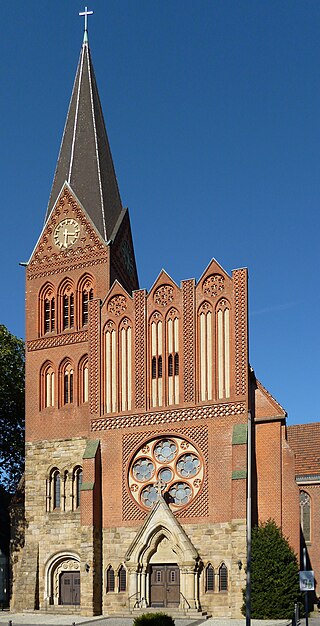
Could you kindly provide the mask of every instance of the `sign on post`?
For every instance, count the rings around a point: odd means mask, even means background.
[[[314,590],[314,573],[313,569],[308,571],[299,571],[300,590],[303,591],[310,591]]]

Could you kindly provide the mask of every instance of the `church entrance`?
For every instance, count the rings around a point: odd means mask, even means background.
[[[60,605],[80,605],[80,572],[62,572],[60,576]]]
[[[151,607],[166,607],[171,608],[178,607],[180,602],[180,574],[179,567],[175,564],[169,564],[161,565],[155,564],[150,566],[150,603]]]

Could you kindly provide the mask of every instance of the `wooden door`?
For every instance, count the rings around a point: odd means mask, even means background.
[[[60,579],[60,605],[80,605],[80,572],[62,572]]]
[[[152,565],[150,572],[150,603],[152,607],[178,607],[180,600],[180,575],[179,568],[176,564],[168,565],[162,565]]]

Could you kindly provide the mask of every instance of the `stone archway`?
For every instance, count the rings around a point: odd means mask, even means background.
[[[162,566],[170,565],[178,567],[179,587],[179,600],[178,604],[181,609],[192,609],[199,608],[198,586],[197,581],[199,562],[199,555],[186,533],[162,497],[161,496],[143,525],[140,529],[126,554],[126,564],[128,572],[128,593],[132,601],[132,606],[141,607],[150,606],[151,601],[150,594],[150,587],[152,583],[150,576],[155,565]]]
[[[66,552],[56,554],[48,560],[45,567],[45,605],[59,605],[63,603],[76,605],[80,604],[80,559],[76,553]],[[75,586],[75,590],[65,602],[62,596],[61,583],[62,578],[69,585]]]

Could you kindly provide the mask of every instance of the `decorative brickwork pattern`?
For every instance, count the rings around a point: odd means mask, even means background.
[[[85,342],[88,341],[88,330],[74,333],[67,333],[62,335],[46,337],[40,339],[27,342],[27,350],[28,352],[60,346]]]
[[[246,406],[244,402],[228,403],[207,406],[195,407],[191,407],[187,409],[181,409],[150,413],[131,415],[127,415],[111,417],[103,417],[91,420],[91,431],[111,430],[123,428],[128,428],[160,424],[168,424],[176,422],[192,421],[192,420],[217,418],[221,417],[246,414]]]
[[[50,218],[38,244],[27,270],[27,280],[71,271],[75,269],[83,268],[104,263],[108,260],[109,253],[104,242],[98,236],[96,232],[87,220],[83,212],[77,204],[69,190],[65,189],[59,201]],[[81,226],[82,234],[77,245],[69,249],[57,251],[52,239],[55,228],[59,221],[69,217],[76,217]]]
[[[127,308],[127,300],[125,296],[121,295],[116,295],[112,297],[108,303],[107,307],[108,311],[116,316],[120,316]]]
[[[89,301],[89,379],[90,383],[89,387],[90,391],[89,395],[90,407],[90,414],[98,414],[100,411],[100,345],[100,304],[98,300]]]
[[[210,295],[212,298],[224,291],[224,277],[219,274],[212,274],[205,279],[202,286],[203,292],[206,295]]]
[[[173,287],[169,285],[163,285],[156,290],[154,294],[154,301],[156,305],[159,305],[164,307],[167,306],[173,302]]]
[[[190,403],[195,401],[195,381],[194,377],[195,373],[195,304],[194,300],[195,296],[194,286],[195,284],[193,279],[182,281],[183,321],[183,361],[184,365],[183,370],[183,384],[184,402]]]
[[[197,446],[203,457],[205,464],[205,475],[202,489],[197,498],[187,507],[181,513],[180,518],[203,517],[208,515],[208,432],[206,427],[188,428],[171,428],[166,429],[165,433],[162,431],[158,433],[160,435],[172,433],[178,434],[189,439],[193,444]],[[122,500],[122,516],[123,520],[143,520],[146,516],[146,512],[140,509],[140,507],[133,501],[128,492],[127,485],[127,474],[129,461],[141,441],[142,436],[141,433],[133,433],[129,434],[125,434],[122,439],[123,451]],[[144,432],[144,436],[146,443],[149,438],[153,438],[158,434],[154,431]]]
[[[135,407],[138,409],[146,409],[146,372],[145,363],[147,362],[146,347],[146,332],[145,309],[145,291],[142,290],[134,292],[135,329],[134,344],[135,383]]]
[[[235,270],[233,274],[235,299],[235,385],[236,395],[246,395],[248,358],[247,349],[247,273],[245,269]]]

